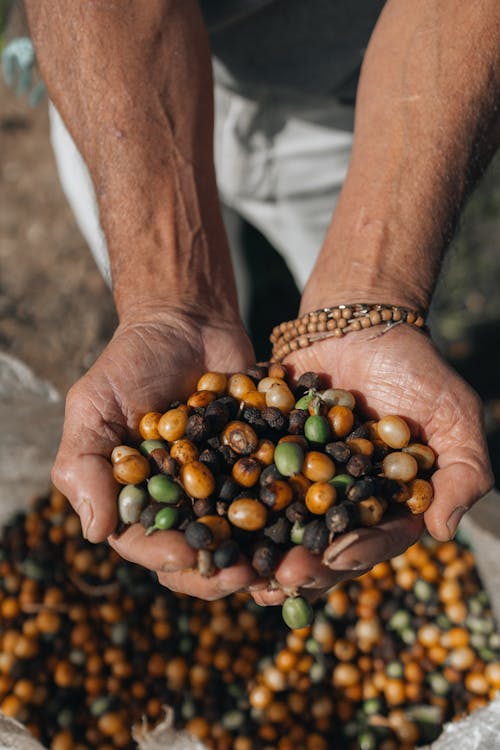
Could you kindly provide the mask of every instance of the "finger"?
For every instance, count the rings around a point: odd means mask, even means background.
[[[70,390],[66,401],[65,422],[61,442],[52,472],[52,480],[55,486],[67,496],[73,507],[80,517],[84,536],[93,542],[104,540],[116,527],[117,519],[116,501],[119,486],[113,476],[112,467],[108,459],[114,446],[123,442],[123,429],[120,423],[121,416],[118,410],[113,411],[111,406],[110,419],[104,419],[103,414],[89,394],[93,392],[85,383],[85,378]]]
[[[298,545],[285,554],[275,573],[275,578],[278,584],[286,591],[292,592],[300,588],[309,589],[324,589],[331,588],[341,578],[323,564],[321,555],[311,554],[302,545]]]
[[[433,475],[432,480],[434,491],[434,500],[424,516],[427,529],[437,541],[447,541],[455,535],[458,524],[464,515],[492,486],[493,478],[490,468],[469,460],[457,460],[440,469]]]
[[[163,573],[171,573],[190,568],[195,568],[197,561],[197,553],[186,543],[183,532],[173,530],[159,531],[147,536],[144,528],[139,524],[135,524],[118,537],[112,536],[107,539],[109,543],[121,557],[156,572]]]
[[[438,470],[432,476],[434,498],[431,506],[425,514],[425,522],[430,533],[439,541],[446,541],[453,537],[460,519],[493,485],[493,476],[489,459],[483,424],[483,408],[481,399],[459,379],[458,385],[443,394],[437,403],[433,417],[434,430],[429,436],[429,442],[438,456]]]
[[[240,558],[238,562],[229,568],[221,570],[212,576],[204,577],[194,570],[182,570],[171,573],[158,573],[158,580],[164,586],[175,592],[187,594],[191,596],[210,601],[222,598],[241,590],[246,590],[257,578],[255,573],[244,559]]]
[[[270,589],[269,587],[264,590],[252,593],[252,596],[255,602],[260,606],[278,606],[283,604],[287,596],[282,589]]]
[[[324,564],[333,571],[351,571],[356,575],[380,562],[391,558],[400,554],[419,539],[422,533],[424,525],[422,516],[412,515],[405,509],[396,509],[378,525],[368,528],[362,528],[339,537],[325,550],[323,557]]]

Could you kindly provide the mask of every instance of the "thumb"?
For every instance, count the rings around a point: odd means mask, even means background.
[[[84,536],[92,542],[102,541],[116,529],[117,518],[116,501],[119,485],[114,478],[109,458],[113,448],[123,442],[125,431],[122,421],[123,417],[116,407],[115,422],[102,412],[97,405],[99,401],[85,383],[85,377],[71,389],[66,400],[65,422],[61,441],[52,472],[52,480],[55,486],[68,497],[71,504],[80,517]],[[113,400],[107,402],[107,409]]]

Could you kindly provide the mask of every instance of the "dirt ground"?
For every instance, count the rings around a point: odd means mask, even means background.
[[[18,357],[29,365],[37,375],[50,381],[64,394],[70,385],[87,370],[112,335],[116,320],[111,294],[102,280],[71,215],[59,185],[49,141],[46,102],[34,109],[0,84],[0,349]],[[448,256],[435,299],[432,321],[434,335],[444,352],[485,399],[491,451],[497,474],[500,474],[500,161],[497,157],[465,212],[460,231]],[[249,264],[257,271],[265,255],[267,272],[255,286],[251,328],[258,356],[266,356],[266,335],[280,314],[294,315],[297,293],[277,256],[269,260],[270,247],[248,226],[245,231]],[[272,303],[279,299],[279,311]]]

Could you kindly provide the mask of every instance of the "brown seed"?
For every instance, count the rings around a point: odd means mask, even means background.
[[[327,455],[317,451],[308,451],[305,456],[302,471],[306,478],[314,482],[326,482],[333,478],[335,474],[335,464]]]
[[[206,465],[199,461],[194,461],[181,467],[180,478],[186,492],[190,496],[196,499],[204,499],[211,495],[215,489],[215,480],[213,474]]]
[[[274,512],[279,512],[288,506],[293,501],[293,492],[289,483],[283,480],[275,480],[265,484],[261,489],[259,495],[261,501]]]
[[[246,423],[239,421],[232,421],[227,425],[222,434],[222,438],[223,444],[228,446],[238,454],[247,456],[254,452],[257,448],[259,441],[255,431]]]
[[[246,406],[255,408],[259,410],[266,408],[266,403],[265,394],[254,390],[246,393],[242,396],[241,400]]]
[[[346,406],[336,405],[331,407],[327,413],[327,418],[331,428],[333,436],[336,438],[341,438],[347,436],[352,431],[354,420],[353,411]]]
[[[377,424],[377,431],[379,438],[383,440],[388,446],[394,449],[401,449],[408,445],[411,437],[411,432],[406,422],[401,417],[394,415],[389,415],[380,419]]]
[[[177,408],[168,410],[167,412],[163,414],[158,423],[158,429],[160,436],[169,442],[172,442],[181,438],[185,431],[188,419],[187,408],[177,407]]]
[[[227,386],[228,394],[237,399],[241,399],[246,394],[251,391],[257,390],[254,381],[246,375],[242,373],[237,373],[229,377]]]
[[[352,438],[354,439],[347,440],[346,444],[351,451],[352,454],[359,455],[364,455],[369,457],[373,455],[374,450],[374,446],[372,442],[365,438]]]
[[[112,451],[110,459],[113,465],[128,456],[133,455],[141,455],[138,449],[127,445],[117,445]]]
[[[335,503],[337,494],[335,488],[327,482],[315,482],[308,488],[305,498],[305,504],[311,513],[323,515]]]
[[[357,507],[359,515],[359,520],[362,526],[372,526],[378,524],[382,518],[384,510],[383,506],[379,499],[373,496],[357,503]]]
[[[270,466],[273,462],[275,445],[271,440],[265,439],[261,439],[258,444],[257,449],[251,454],[252,458],[256,459],[265,466]]]
[[[418,464],[414,457],[407,453],[396,451],[385,456],[382,465],[383,471],[386,477],[400,480],[404,482],[408,482],[412,480],[416,477],[418,469]]]
[[[411,443],[403,448],[403,452],[407,453],[414,457],[421,471],[429,471],[433,466],[435,462],[435,454],[431,447],[427,445],[419,443]]]
[[[208,390],[198,390],[189,396],[187,401],[187,405],[193,408],[206,407],[210,403],[216,399],[217,395],[215,392]]]
[[[295,402],[295,398],[293,394],[286,384],[282,384],[276,383],[269,388],[266,392],[266,405],[269,407],[275,407],[285,414],[287,414],[294,408]]]
[[[183,465],[197,460],[199,456],[199,452],[197,447],[191,440],[185,439],[180,439],[175,441],[170,448],[170,455],[178,464]]]
[[[258,481],[261,473],[262,467],[260,463],[257,459],[250,457],[242,457],[236,461],[232,468],[232,477],[237,483],[244,487],[249,488],[255,485]]]
[[[242,498],[232,502],[228,509],[228,516],[229,520],[234,526],[247,531],[256,531],[263,528],[266,524],[267,518],[267,509],[262,503],[254,499],[246,498]]]
[[[160,434],[158,430],[158,423],[162,415],[160,412],[147,412],[141,419],[139,425],[139,431],[144,440],[155,440],[160,439]]]
[[[196,387],[197,391],[212,391],[220,395],[225,392],[228,380],[225,374],[218,372],[214,372],[210,371],[203,374],[199,379]]]
[[[128,455],[113,465],[113,476],[120,484],[138,484],[144,481],[150,475],[150,467],[147,458],[140,454],[135,455]]]
[[[417,514],[424,513],[431,505],[433,497],[433,488],[431,484],[425,480],[416,478],[410,482],[409,487],[410,496],[406,501],[406,505],[413,514]]]

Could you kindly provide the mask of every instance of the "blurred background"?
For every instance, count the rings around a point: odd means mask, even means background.
[[[30,106],[27,96],[18,96],[1,81],[0,90],[0,350],[19,358],[40,377],[49,381],[64,395],[73,382],[88,369],[112,335],[116,320],[111,294],[102,280],[71,215],[59,185],[49,140],[46,99],[35,107]],[[447,255],[434,301],[431,318],[432,335],[445,355],[483,397],[490,450],[498,485],[500,475],[500,154],[494,161],[466,207],[459,231]],[[259,359],[269,356],[268,335],[275,322],[296,316],[299,297],[290,275],[280,258],[254,228],[244,224],[243,231],[246,259],[254,281],[249,326]],[[3,36],[3,41],[24,32],[22,18],[16,16]],[[6,0],[0,0],[0,18],[6,6]]]

